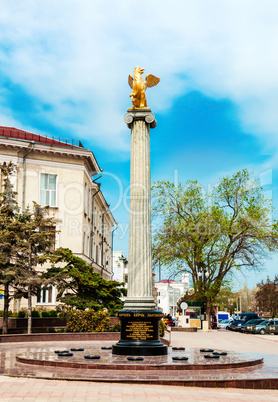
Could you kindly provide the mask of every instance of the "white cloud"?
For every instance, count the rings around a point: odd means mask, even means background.
[[[276,48],[278,40],[278,27],[277,23],[278,5],[277,0],[251,0],[227,2],[220,0],[177,0],[171,3],[165,0],[142,1],[135,5],[128,0],[109,1],[71,0],[38,0],[6,1],[2,0],[0,20],[0,60],[2,73],[9,77],[13,82],[22,86],[29,94],[54,107],[53,112],[45,112],[51,123],[69,130],[82,138],[86,137],[112,148],[127,149],[129,141],[122,118],[127,108],[131,106],[129,98],[130,89],[127,84],[127,77],[138,64],[146,68],[146,73],[152,73],[162,78],[159,86],[148,90],[148,101],[154,111],[167,111],[176,97],[192,89],[200,90],[206,95],[216,98],[229,98],[237,104],[242,126],[256,135],[265,137],[271,145],[278,145],[277,127],[278,59]]]

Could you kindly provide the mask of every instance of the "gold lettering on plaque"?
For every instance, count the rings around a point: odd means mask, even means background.
[[[127,332],[126,338],[129,338],[135,340],[144,340],[153,339],[153,334],[154,328],[151,322],[149,321],[144,321],[138,322],[134,321],[136,322],[128,322],[126,326],[126,334]]]

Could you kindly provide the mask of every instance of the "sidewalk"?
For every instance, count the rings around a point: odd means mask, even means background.
[[[219,389],[211,388],[185,388],[173,386],[165,386],[155,385],[143,386],[135,384],[110,384],[70,381],[40,380],[36,379],[0,377],[0,395],[1,401],[37,401],[41,402],[48,401],[109,401],[118,402],[123,401],[127,402],[130,401],[135,402],[140,401],[144,402],[165,401],[234,401],[278,401],[278,391],[266,390]]]

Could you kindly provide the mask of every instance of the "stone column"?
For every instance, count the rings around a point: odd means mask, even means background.
[[[151,183],[150,170],[150,128],[154,128],[156,125],[155,115],[147,108],[143,110],[132,109],[123,117],[131,131],[131,155],[130,178],[130,208],[129,231],[129,257],[128,280],[128,293],[124,308],[132,310],[151,310],[155,308],[155,304],[153,296],[152,271],[151,236],[151,196],[150,189]]]
[[[130,209],[128,288],[127,298],[123,310],[117,312],[121,322],[121,338],[118,343],[112,346],[112,353],[120,355],[154,356],[167,354],[168,350],[167,346],[162,344],[159,338],[159,323],[164,313],[155,309],[156,305],[154,301],[152,280],[151,229],[150,161],[150,129],[156,126],[155,117],[149,108],[142,109],[129,109],[124,119],[131,131],[131,164],[130,187]]]

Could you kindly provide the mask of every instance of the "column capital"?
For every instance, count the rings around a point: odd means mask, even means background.
[[[132,125],[133,122],[136,121],[140,120],[144,121],[148,124],[150,124],[150,128],[155,128],[157,124],[155,117],[150,108],[146,108],[142,109],[128,109],[126,114],[124,116],[124,120],[128,127],[129,128],[131,129]]]

